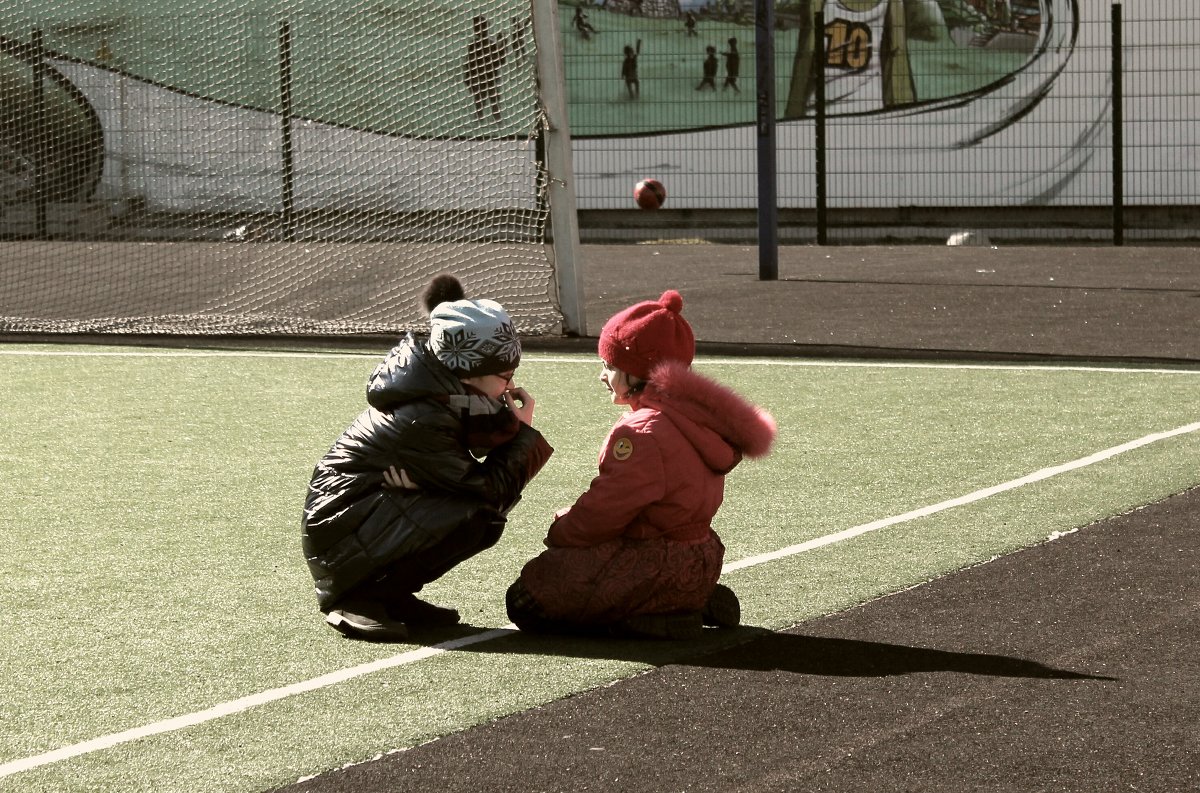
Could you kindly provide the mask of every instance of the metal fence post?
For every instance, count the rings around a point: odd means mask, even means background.
[[[757,130],[758,230],[759,280],[776,280],[778,276],[778,226],[776,120],[774,51],[774,0],[756,0],[755,16]]]
[[[827,62],[825,32],[825,18],[823,8],[819,7],[814,15],[814,42],[812,67],[815,78],[815,122],[814,157],[816,188],[816,232],[818,245],[827,245],[827,177],[826,144],[825,87],[825,66]]]
[[[1111,8],[1112,30],[1112,178],[1113,224],[1113,245],[1120,246],[1124,245],[1123,196],[1123,114],[1122,9],[1121,0],[1113,0]]]
[[[555,277],[559,307],[563,315],[563,334],[582,336],[587,333],[583,264],[579,248],[578,222],[570,128],[567,107],[562,44],[559,37],[559,5],[541,0],[530,0],[536,50],[540,100],[545,114],[544,145],[538,156],[544,156],[549,202]]]

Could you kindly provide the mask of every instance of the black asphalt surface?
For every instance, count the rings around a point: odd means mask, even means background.
[[[814,791],[1200,791],[1200,487],[1188,492],[920,587],[774,633],[745,628],[745,643],[458,733],[425,745],[283,788],[290,793],[386,791]],[[1200,363],[1200,256],[1189,248],[784,248],[775,280],[759,280],[758,251],[750,246],[585,246],[587,335],[594,336],[610,313],[669,288],[679,289],[701,346],[712,352],[923,358],[1153,362],[1192,367]]]
[[[738,350],[771,354],[927,358],[1073,359],[1135,361],[1200,361],[1200,249],[1171,247],[845,247],[781,246],[773,280],[762,280],[758,249],[748,246],[643,244],[623,246],[583,246],[587,336],[596,337],[608,317],[636,300],[656,299],[665,288],[678,289],[685,298],[684,311],[700,340],[713,350]]]

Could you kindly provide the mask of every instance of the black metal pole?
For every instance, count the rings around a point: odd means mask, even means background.
[[[825,19],[823,9],[817,9],[814,18],[814,41],[812,70],[815,84],[815,125],[814,156],[816,187],[816,232],[818,245],[827,245],[827,177],[826,144],[825,85],[826,44],[825,37]]]
[[[47,134],[45,84],[46,70],[43,34],[40,29],[33,29],[32,34],[32,86],[34,174],[34,197],[35,233],[38,238],[46,238],[48,234],[48,225],[47,214],[49,194],[49,185],[48,162],[49,150]]]
[[[292,89],[291,34],[289,22],[285,20],[281,22],[279,34],[281,129],[282,187],[282,238],[290,242],[294,237],[294,165],[291,122],[293,114]]]
[[[776,280],[778,276],[778,218],[777,195],[776,118],[774,48],[774,0],[756,0],[755,17],[757,131],[758,226],[759,280]]]
[[[1112,99],[1113,103],[1112,122],[1112,160],[1113,242],[1116,247],[1124,245],[1123,194],[1123,112],[1122,9],[1120,0],[1113,0],[1111,9],[1112,17]]]

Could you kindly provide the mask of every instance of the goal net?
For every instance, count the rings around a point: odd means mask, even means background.
[[[538,41],[537,0],[46,0],[30,0],[0,10],[0,333],[295,334],[391,333],[426,326],[418,295],[432,274],[452,271],[471,295],[503,302],[524,334],[557,334],[565,330],[550,229],[552,184],[546,169],[547,111],[539,96],[539,54],[556,53],[555,42]]]

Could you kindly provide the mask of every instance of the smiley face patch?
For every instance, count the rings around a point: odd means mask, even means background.
[[[634,448],[632,440],[626,436],[616,439],[613,445],[613,455],[616,460],[620,461],[624,461],[629,459],[633,453]]]

